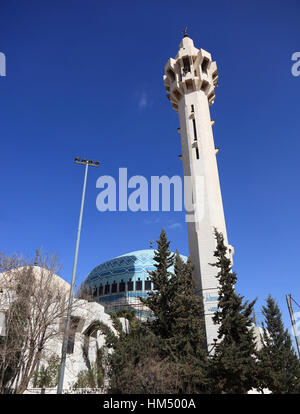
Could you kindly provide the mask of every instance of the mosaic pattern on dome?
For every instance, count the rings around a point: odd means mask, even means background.
[[[149,271],[156,270],[154,258],[155,250],[144,250],[136,251],[119,256],[104,263],[94,268],[89,274],[82,284],[82,291],[88,294],[92,300],[96,301],[102,304],[107,312],[110,312],[130,307],[136,310],[136,316],[144,318],[150,313],[141,303],[139,298],[148,296],[148,292],[154,289],[153,283],[150,278]],[[185,262],[188,257],[180,256]],[[174,270],[173,266],[169,268],[170,273]]]
[[[113,280],[125,279],[134,277],[138,277],[142,278],[149,277],[148,271],[155,270],[153,258],[154,258],[154,250],[147,249],[149,250],[144,250],[136,251],[119,256],[104,263],[98,266],[91,271],[83,283],[91,284],[101,280],[102,282],[106,279]],[[185,261],[186,257],[181,256]],[[173,267],[169,270],[172,271]]]

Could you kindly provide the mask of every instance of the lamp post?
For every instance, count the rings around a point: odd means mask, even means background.
[[[84,205],[87,177],[88,167],[99,167],[99,162],[97,161],[95,162],[91,160],[83,159],[76,157],[74,161],[80,165],[85,165],[85,171],[80,211],[78,228],[74,259],[71,284],[68,303],[67,314],[65,329],[62,348],[61,361],[59,374],[59,378],[57,390],[57,394],[62,394],[65,367],[67,350],[69,331],[70,327],[71,313],[71,309],[73,301],[74,291],[73,293],[74,288],[76,272],[77,265],[77,261],[79,245],[81,229],[83,209]]]
[[[297,325],[295,319],[291,301],[292,299],[292,298],[291,294],[287,295],[286,294],[286,299],[289,312],[293,330],[296,344],[297,349],[298,353],[298,357],[300,360],[300,343],[298,338]]]

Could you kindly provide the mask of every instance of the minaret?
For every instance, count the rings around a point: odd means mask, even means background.
[[[210,263],[215,263],[216,259],[213,255],[216,245],[214,234],[214,228],[223,233],[225,243],[228,247],[229,255],[233,256],[233,249],[228,242],[218,172],[216,156],[218,151],[215,147],[212,129],[214,122],[211,120],[209,106],[214,103],[215,95],[214,90],[218,83],[218,75],[216,62],[212,61],[211,54],[204,50],[195,48],[193,40],[188,37],[185,30],[184,36],[179,46],[179,50],[175,59],[170,58],[165,66],[164,84],[172,106],[179,114],[182,155],[183,168],[185,179],[185,200],[191,198],[195,210],[185,218],[188,223],[189,252],[194,268],[194,272],[197,284],[197,292],[203,295],[203,299],[205,315],[205,325],[208,349],[210,350],[214,340],[217,336],[217,326],[213,324],[212,317],[218,305],[218,281],[215,277],[218,271],[216,267],[210,266]],[[190,177],[190,185],[186,186],[186,177]]]

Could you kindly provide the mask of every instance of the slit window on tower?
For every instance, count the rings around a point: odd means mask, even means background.
[[[195,141],[197,141],[197,135],[196,124],[195,119],[192,120],[193,124],[194,138]]]
[[[198,147],[195,148],[196,152],[196,158],[199,159],[199,152]]]
[[[191,105],[191,112],[194,113],[194,105]]]

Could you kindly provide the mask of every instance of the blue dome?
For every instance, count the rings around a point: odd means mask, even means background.
[[[137,297],[147,297],[149,291],[154,289],[148,272],[156,269],[154,265],[154,258],[155,250],[151,249],[145,249],[131,252],[117,257],[101,264],[93,269],[82,283],[82,289],[90,292],[94,300],[103,304],[108,310],[115,310],[130,306],[135,307],[141,303]],[[188,258],[181,255],[181,257],[185,262]],[[174,270],[172,265],[168,270],[172,272]],[[135,302],[136,306],[132,306]]]

